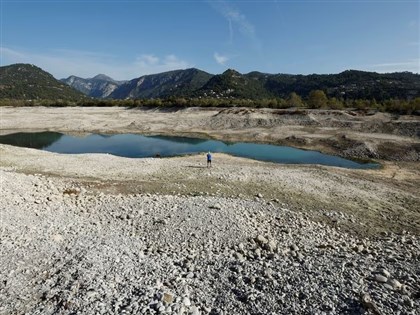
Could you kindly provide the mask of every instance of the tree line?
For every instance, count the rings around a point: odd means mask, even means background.
[[[164,108],[171,107],[240,107],[263,108],[273,108],[277,109],[294,108],[327,109],[344,109],[373,110],[403,114],[420,114],[420,97],[409,100],[403,99],[391,99],[380,101],[373,99],[348,99],[332,97],[328,97],[323,90],[312,90],[305,99],[293,92],[286,98],[247,99],[228,97],[224,98],[206,97],[197,97],[193,98],[179,97],[175,97],[148,99],[127,99],[123,100],[109,99],[89,99],[80,101],[58,100],[23,100],[1,99],[0,106],[51,106],[62,107],[69,106],[102,107],[118,106],[125,107],[160,107]]]

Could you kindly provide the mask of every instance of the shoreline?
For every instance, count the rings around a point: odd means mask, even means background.
[[[74,107],[67,108],[27,107],[22,108],[2,107],[0,135],[18,132],[53,131],[71,134],[102,133],[110,133],[114,134],[129,133],[151,135],[193,136],[199,138],[223,141],[248,142],[289,146],[301,149],[313,150],[346,158],[371,159],[420,162],[420,116],[397,116],[384,113],[366,116],[352,116],[347,111],[327,110],[305,110],[303,114],[297,115],[288,110],[233,108],[214,108],[210,109],[190,108],[173,111],[165,111],[145,109]]]

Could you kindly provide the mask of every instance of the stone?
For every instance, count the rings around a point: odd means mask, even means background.
[[[390,272],[383,268],[382,268],[378,270],[379,273],[388,278],[390,278],[391,275]]]
[[[263,245],[268,244],[268,240],[263,236],[262,235],[258,235],[256,239],[255,239],[258,244],[262,246]]]
[[[386,283],[388,280],[388,278],[382,275],[378,274],[376,274],[374,278],[375,281],[381,283]]]
[[[236,252],[234,255],[236,259],[240,262],[246,261],[245,260],[244,256],[240,253]]]
[[[270,240],[267,245],[267,249],[270,251],[275,251],[277,247],[277,244],[274,240]]]
[[[381,314],[382,314],[379,310],[375,302],[368,293],[361,293],[360,298],[361,302],[363,306],[366,310],[372,310],[373,313],[378,315]]]
[[[393,287],[393,288],[397,290],[401,289],[402,285],[398,280],[394,279],[389,279],[387,283]]]
[[[183,300],[183,305],[187,307],[191,306],[191,302],[189,298],[188,297],[184,297]]]
[[[169,304],[173,303],[174,299],[174,295],[168,292],[165,292],[162,297],[162,301],[167,304]]]
[[[190,314],[193,315],[199,315],[201,314],[197,306],[192,306],[190,310]]]

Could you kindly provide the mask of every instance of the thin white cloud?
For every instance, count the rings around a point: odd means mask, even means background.
[[[82,77],[92,77],[99,73],[104,73],[117,80],[125,80],[135,78],[143,75],[193,67],[189,62],[183,60],[172,54],[161,57],[151,54],[142,54],[130,61],[123,63],[113,56],[99,53],[67,50],[56,50],[40,53],[36,53],[13,49],[6,47],[0,47],[0,52],[2,56],[3,64],[24,63],[30,63],[40,67],[54,75],[57,79],[67,77],[71,75],[76,75]]]
[[[413,59],[405,61],[397,62],[392,62],[382,63],[369,65],[365,68],[367,68],[374,71],[381,72],[394,72],[409,71],[415,73],[420,73],[420,58],[416,59]]]
[[[214,58],[217,63],[221,65],[225,66],[227,61],[230,59],[228,56],[222,55],[217,52],[214,53]]]
[[[219,1],[217,2],[210,2],[213,7],[226,19],[228,23],[229,35],[230,43],[233,44],[234,34],[234,29],[238,29],[240,33],[251,41],[253,46],[258,50],[261,50],[261,44],[257,36],[255,26],[249,20],[246,16],[237,9],[231,6],[232,5],[225,1]]]
[[[222,11],[222,13],[228,21],[235,23],[239,28],[240,31],[245,35],[250,37],[254,39],[256,35],[255,29],[254,25],[249,22],[245,15],[240,13],[239,11],[231,7],[227,6],[225,6],[225,7]]]
[[[159,58],[154,55],[148,54],[143,54],[136,58],[136,63],[139,65],[143,67],[149,67],[155,65],[159,63]]]

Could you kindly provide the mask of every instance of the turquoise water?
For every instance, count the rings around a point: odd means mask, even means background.
[[[77,154],[84,153],[107,153],[119,156],[134,158],[153,157],[158,155],[162,157],[208,152],[220,152],[242,157],[265,161],[290,164],[316,164],[359,169],[378,168],[380,164],[372,163],[362,163],[314,151],[297,149],[292,147],[250,143],[228,143],[220,141],[180,137],[158,136],[145,136],[134,134],[127,134],[107,135],[93,134],[81,137],[71,136],[53,132],[43,132],[39,133],[20,133],[0,136],[0,143],[39,149],[52,152]]]

